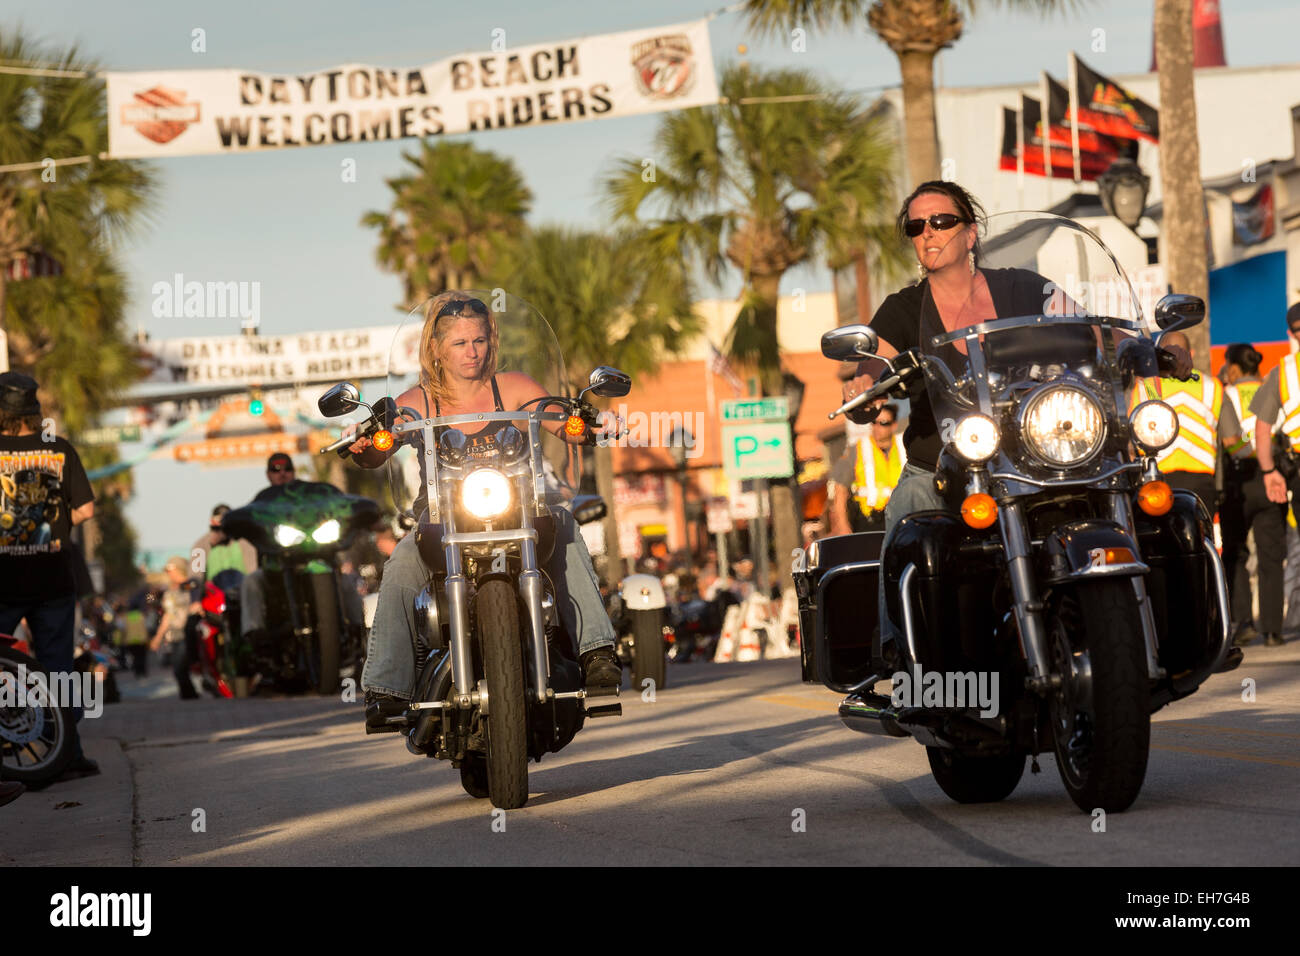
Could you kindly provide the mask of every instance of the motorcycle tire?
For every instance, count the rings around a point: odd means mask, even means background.
[[[26,706],[0,707],[0,780],[23,782],[30,791],[41,790],[58,779],[73,758],[73,730],[75,723],[72,709],[35,705],[29,702]],[[29,673],[42,670],[40,664],[30,656],[6,647],[0,647],[0,680],[12,681],[15,691],[20,663]]]
[[[315,614],[314,642],[308,653],[309,683],[321,696],[338,692],[340,682],[341,613],[334,575],[328,574],[312,574],[311,578],[313,607]]]
[[[476,597],[477,627],[489,700],[487,720],[487,776],[489,796],[493,806],[503,809],[518,809],[528,800],[526,697],[520,623],[516,594],[506,581],[495,579],[484,582]]]
[[[633,648],[632,689],[639,693],[644,689],[644,679],[653,680],[653,687],[657,690],[666,688],[666,652],[662,626],[662,609],[632,611]]]
[[[1002,801],[1014,791],[1023,774],[1026,754],[1015,752],[1003,755],[975,756],[960,753],[950,748],[926,747],[933,777],[946,795],[958,803],[984,803]]]
[[[1129,579],[1117,579],[1077,584],[1054,601],[1049,630],[1053,671],[1062,675],[1061,688],[1048,700],[1058,771],[1071,798],[1082,811],[1122,812],[1136,800],[1144,780],[1150,744],[1150,704],[1144,640],[1136,596]]]
[[[489,789],[487,763],[485,757],[481,754],[471,752],[467,753],[460,766],[460,771],[462,786],[467,794],[477,799],[489,798]]]

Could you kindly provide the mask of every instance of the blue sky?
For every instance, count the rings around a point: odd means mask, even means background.
[[[123,248],[122,258],[132,284],[131,322],[159,337],[238,333],[238,320],[155,319],[149,309],[151,284],[182,272],[188,280],[259,281],[264,334],[391,323],[399,286],[373,264],[374,235],[358,225],[363,212],[388,205],[384,178],[399,174],[411,141],[293,149],[249,155],[177,158],[155,163],[162,187],[156,220]],[[453,53],[489,48],[493,29],[503,28],[510,46],[694,20],[724,5],[718,0],[664,0],[654,5],[566,0],[543,3],[479,1],[471,4],[404,0],[358,4],[324,0],[229,0],[216,4],[133,0],[129,4],[84,0],[8,0],[0,14],[0,32],[17,26],[61,48],[74,43],[109,70],[243,68],[282,72],[323,68],[351,61],[396,67],[428,63]],[[1150,64],[1152,2],[1104,0],[1068,17],[1008,13],[989,3],[939,63],[941,85],[968,86],[1026,81],[1045,69],[1062,75],[1068,50],[1089,51],[1093,29],[1107,30],[1107,53],[1088,55],[1089,63],[1108,74],[1143,72]],[[479,133],[474,142],[513,159],[535,196],[531,221],[597,227],[602,223],[594,182],[616,157],[648,155],[658,117],[649,116]],[[265,483],[258,468],[200,472],[198,467],[159,461],[136,468],[137,496],[130,513],[146,549],[185,549],[204,528],[209,507],[219,499],[238,505]],[[737,14],[724,14],[710,24],[714,58],[719,67],[738,58],[737,44],[748,43],[747,59],[758,65],[809,68],[840,88],[871,92],[900,82],[896,57],[865,27],[808,37],[806,53],[792,53],[788,43],[754,40]],[[1226,0],[1221,4],[1228,64],[1240,66],[1293,62],[1300,18],[1293,0]],[[814,270],[790,273],[787,285],[829,288],[829,274]],[[191,53],[191,30],[206,30],[207,53]],[[340,164],[356,159],[357,182],[341,182]],[[734,279],[719,292],[736,293]]]

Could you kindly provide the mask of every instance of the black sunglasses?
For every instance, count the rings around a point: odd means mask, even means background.
[[[287,472],[292,473],[295,469],[291,466],[276,465],[268,468],[268,473],[282,473]]]
[[[485,319],[489,314],[487,306],[480,300],[476,298],[465,300],[454,300],[447,303],[435,317],[435,322],[445,316],[459,316],[465,314],[465,309]]]
[[[957,225],[969,222],[969,220],[954,214],[933,214],[927,219],[909,219],[905,224],[904,230],[906,235],[913,238],[922,234],[927,221],[935,231],[948,231]]]
[[[1298,337],[1300,337],[1300,326],[1293,327],[1289,326],[1289,331]]]
[[[874,424],[881,426],[891,426],[895,424],[895,420],[892,419],[888,420],[883,420],[877,419]]]

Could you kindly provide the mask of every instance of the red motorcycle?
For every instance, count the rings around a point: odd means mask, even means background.
[[[216,697],[229,699],[235,696],[226,675],[227,660],[230,653],[230,632],[227,619],[228,601],[226,592],[211,582],[206,582],[200,602],[203,614],[197,615],[198,647],[197,661],[192,666],[192,671],[197,671],[203,688]]]

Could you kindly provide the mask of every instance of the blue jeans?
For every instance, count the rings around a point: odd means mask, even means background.
[[[70,674],[74,672],[75,598],[70,596],[42,602],[10,604],[0,604],[0,633],[12,634],[19,622],[25,618],[31,634],[31,654],[46,672]],[[73,709],[74,719],[71,729],[75,758],[81,757],[83,753],[75,722],[82,720],[83,710],[78,707]]]
[[[935,473],[907,463],[902,470],[899,482],[892,492],[885,509],[885,544],[882,550],[882,559],[895,526],[906,516],[921,511],[946,509],[947,505],[934,486]],[[878,590],[879,606],[879,620],[882,645],[892,639],[902,642],[901,632],[888,617],[885,598],[885,580],[884,565],[882,560]]]
[[[415,659],[415,598],[430,581],[430,573],[421,560],[413,531],[400,540],[385,565],[362,679],[363,689],[407,699],[413,695],[417,669]],[[571,514],[563,507],[555,507],[556,540],[552,555],[542,568],[554,584],[557,609],[569,634],[577,636],[579,654],[604,646],[612,646],[616,637],[603,605],[591,559]]]

